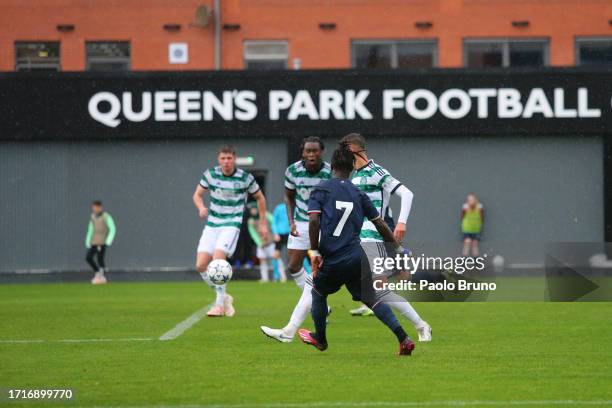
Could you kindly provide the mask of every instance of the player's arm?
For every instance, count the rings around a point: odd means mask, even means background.
[[[298,236],[297,228],[295,224],[294,218],[294,214],[296,205],[296,190],[285,187],[285,196],[284,198],[286,205],[287,216],[289,221],[290,227],[290,233],[294,236]]]
[[[322,258],[319,252],[320,221],[320,212],[314,211],[309,211],[309,236],[311,248],[311,254],[310,258],[312,267],[312,272],[315,276],[318,269],[322,264]]]
[[[381,178],[380,187],[389,193],[397,195],[400,199],[400,213],[398,217],[398,221],[394,232],[395,238],[398,242],[403,240],[406,232],[406,225],[410,212],[414,196],[413,192],[411,191],[399,181],[393,177],[388,172]]]
[[[405,235],[406,229],[406,225],[408,217],[410,213],[411,208],[414,196],[413,192],[403,185],[399,185],[395,190],[395,194],[400,197],[400,207],[401,205],[400,213],[398,217],[398,222],[395,229],[394,233],[395,237],[398,241],[402,241]]]
[[[296,192],[297,188],[296,185],[295,180],[291,172],[291,166],[286,169],[285,174],[285,194],[284,199],[286,206],[287,216],[289,221],[290,227],[290,234],[294,236],[298,236],[297,228],[295,224],[294,216],[296,205]]]
[[[116,235],[116,225],[114,221],[114,220],[110,214],[106,213],[106,220],[108,231],[108,235],[105,242],[105,245],[110,246],[111,246],[113,242]]]
[[[323,203],[325,200],[325,194],[322,190],[316,189],[311,193],[308,204],[309,225],[310,255],[313,276],[316,276],[316,273],[323,262],[319,249],[320,223],[320,215],[323,207]]]
[[[208,210],[204,204],[204,194],[208,190],[199,184],[196,188],[192,198],[194,204],[198,211],[200,218],[205,218],[208,214]]]
[[[90,220],[88,224],[88,227],[85,240],[85,244],[86,248],[90,248],[91,246],[91,240],[93,236],[94,232],[94,226],[92,221]]]
[[[258,209],[260,215],[259,220],[258,230],[260,234],[263,241],[266,242],[268,239],[269,230],[268,232],[268,224],[267,219],[265,215],[267,210],[266,209],[266,201],[264,196],[261,190],[257,190],[253,195],[256,201]]]

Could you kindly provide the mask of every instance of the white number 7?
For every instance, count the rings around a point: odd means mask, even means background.
[[[333,233],[333,236],[340,236],[344,226],[353,208],[353,202],[336,201],[336,209],[343,210],[342,216],[338,224]]]

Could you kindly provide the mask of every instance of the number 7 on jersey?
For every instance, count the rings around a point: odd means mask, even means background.
[[[336,201],[336,209],[344,211],[339,222],[333,233],[333,236],[339,237],[350,214],[353,209],[353,202]]]

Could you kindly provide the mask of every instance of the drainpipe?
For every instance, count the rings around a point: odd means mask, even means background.
[[[221,11],[220,0],[214,0],[214,16],[215,20],[214,29],[214,50],[215,70],[221,70]]]

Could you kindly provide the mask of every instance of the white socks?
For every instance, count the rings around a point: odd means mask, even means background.
[[[200,273],[200,274],[205,283],[210,287],[215,290],[216,294],[216,298],[215,305],[218,306],[223,306],[224,301],[226,293],[226,285],[217,285],[210,281],[208,277],[206,272],[205,272]]]
[[[286,282],[287,279],[285,271],[285,266],[283,260],[280,258],[279,258],[275,261],[277,261],[277,266],[280,277],[280,281],[282,282]]]
[[[416,329],[422,326],[423,322],[419,315],[409,302],[404,300],[405,301],[386,302],[388,305],[396,310],[403,316],[409,320],[413,324]]]
[[[282,330],[289,336],[294,336],[299,327],[300,327],[310,313],[312,305],[312,292],[311,294],[312,287],[310,284],[305,282],[301,296],[297,304],[294,309],[289,322]]]
[[[291,274],[291,275],[295,281],[295,282],[300,289],[303,289],[305,284],[306,276],[306,272],[304,268],[301,268],[298,272],[294,273]]]
[[[215,285],[216,297],[215,305],[223,307],[226,293],[226,285]]]
[[[260,259],[260,274],[261,278],[260,278],[262,282],[269,282],[269,268],[267,260],[263,259]]]

